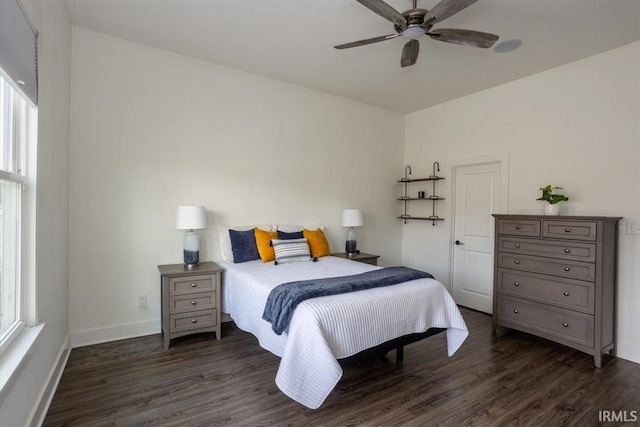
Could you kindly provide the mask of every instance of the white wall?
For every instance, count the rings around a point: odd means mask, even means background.
[[[439,160],[443,176],[450,179],[452,160],[499,153],[510,153],[509,213],[541,214],[538,188],[548,184],[562,186],[570,201],[562,205],[564,215],[622,216],[629,222],[640,225],[640,43],[633,44],[492,89],[407,115],[405,121],[405,163],[412,165],[414,176],[431,175],[431,162]],[[451,179],[439,183],[443,195],[448,198],[439,207],[439,213],[447,219],[433,228],[430,223],[412,222],[403,227],[403,260],[405,264],[426,269],[446,284],[450,282],[449,271],[451,248]],[[618,323],[618,350],[620,356],[640,363],[640,335],[636,332],[640,321],[640,236],[621,234],[619,238]]]
[[[332,251],[343,251],[344,231],[340,226],[341,210],[354,207],[363,209],[366,223],[359,236],[359,249],[380,254],[385,265],[400,263],[401,229],[395,217],[396,180],[402,172],[404,120],[401,115],[337,97],[166,52],[74,27],[72,65],[70,185],[70,323],[73,345],[160,331],[160,291],[157,265],[182,262],[182,232],[173,228],[176,205],[204,204],[209,213],[209,228],[201,233],[201,260],[219,260],[217,224],[287,223],[326,226]],[[140,294],[148,294],[148,308],[137,308],[135,298]]]
[[[61,1],[27,0],[24,4],[39,33],[39,85],[37,177],[36,253],[37,297],[37,313],[38,321],[46,324],[35,350],[0,407],[0,425],[5,426],[21,426],[28,422],[41,397],[49,377],[67,340],[68,332],[68,210],[69,105],[71,40],[71,26],[64,6]]]

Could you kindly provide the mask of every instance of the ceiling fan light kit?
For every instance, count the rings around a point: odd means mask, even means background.
[[[402,34],[405,38],[412,39],[417,39],[425,35],[425,31],[422,27],[418,26],[410,26],[402,32]]]
[[[416,63],[419,52],[419,44],[418,39],[425,35],[429,35],[434,40],[455,44],[483,48],[491,48],[499,37],[493,34],[470,30],[460,29],[432,29],[433,25],[461,11],[478,0],[442,0],[430,10],[417,8],[417,0],[413,0],[413,8],[402,13],[399,12],[382,0],[356,0],[375,13],[393,23],[395,28],[396,34],[371,38],[334,46],[337,49],[343,49],[371,44],[395,38],[401,35],[409,40],[403,47],[401,62],[402,68]]]

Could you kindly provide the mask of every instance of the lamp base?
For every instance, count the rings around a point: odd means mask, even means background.
[[[345,250],[346,253],[351,254],[356,253],[357,249],[357,241],[356,232],[354,228],[350,227],[347,231],[346,235]]]
[[[199,236],[191,230],[190,230],[185,233],[183,240],[183,257],[184,263],[188,268],[192,268],[198,265],[199,261]]]

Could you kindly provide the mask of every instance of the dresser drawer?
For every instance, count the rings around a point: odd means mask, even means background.
[[[528,239],[513,237],[499,237],[498,246],[498,250],[507,252],[540,256],[588,262],[595,262],[596,245],[589,243],[567,242],[548,241],[537,239]]]
[[[522,255],[500,252],[498,255],[498,267],[518,270],[545,274],[579,280],[591,281],[595,281],[595,264],[568,260],[560,260],[526,255]]]
[[[593,316],[561,309],[517,298],[513,298],[498,294],[498,307],[499,319],[508,321],[518,325],[525,329],[530,330],[577,343],[589,347],[594,347],[594,320]]]
[[[205,328],[216,326],[217,322],[216,309],[208,310],[186,313],[170,315],[170,326],[172,334],[196,329]]]
[[[565,279],[560,279],[555,277],[532,273],[517,272],[512,270],[498,269],[497,286],[500,293],[523,298],[543,303],[547,303],[559,307],[574,310],[589,314],[594,314],[594,303],[595,287],[594,283]]]
[[[169,279],[169,292],[172,296],[184,294],[197,293],[212,291],[215,291],[216,287],[215,280],[215,275],[204,275],[200,276],[177,277]]]
[[[208,293],[189,294],[177,296],[170,296],[169,309],[170,314],[173,314],[213,309],[216,308],[216,292],[206,292]]]
[[[536,237],[540,237],[540,221],[536,220],[512,219],[498,219],[498,227],[497,234],[527,236]]]
[[[568,221],[560,220],[542,220],[542,233],[543,237],[563,239],[581,240],[590,241],[596,241],[596,223],[594,222]]]

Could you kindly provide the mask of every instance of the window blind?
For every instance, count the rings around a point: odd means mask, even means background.
[[[30,22],[19,0],[0,0],[0,66],[5,72],[30,100],[36,105],[38,100],[37,40],[37,32]]]

